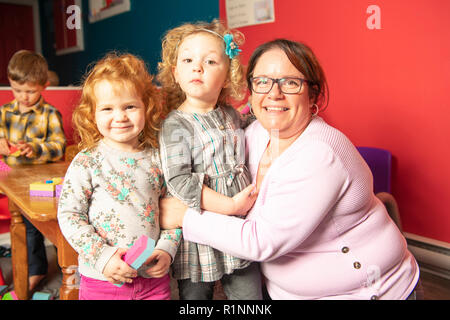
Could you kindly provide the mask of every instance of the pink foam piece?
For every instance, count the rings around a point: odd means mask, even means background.
[[[2,161],[0,161],[0,171],[9,172],[11,169],[7,164]]]
[[[140,268],[145,261],[150,257],[154,249],[155,245],[155,241],[152,239],[144,235],[142,235],[124,255],[123,260],[136,270]],[[114,284],[120,288],[123,284],[123,283],[119,284]]]
[[[142,265],[151,255],[154,249],[155,241],[147,236],[143,235],[138,239],[128,251],[127,251],[122,259],[135,269],[139,269]]]
[[[62,184],[58,184],[60,185],[56,185],[55,188],[55,197],[59,197],[61,193],[62,188]]]
[[[30,190],[30,196],[45,197],[54,197],[54,192],[52,191],[33,190],[32,190]]]

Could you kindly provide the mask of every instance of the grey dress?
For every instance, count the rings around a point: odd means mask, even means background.
[[[245,164],[244,128],[248,123],[232,106],[222,106],[203,114],[185,112],[177,110],[172,111],[163,123],[160,138],[160,152],[163,171],[169,192],[190,207],[200,211],[201,195],[203,184],[216,191],[227,196],[232,197],[251,183],[251,176]],[[174,279],[186,279],[190,278],[192,282],[207,282],[219,280],[223,274],[231,274],[234,270],[246,267],[251,263],[219,251],[211,247],[182,240],[172,266]]]

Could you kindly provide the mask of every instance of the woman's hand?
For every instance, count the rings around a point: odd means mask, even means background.
[[[184,216],[187,208],[181,201],[174,197],[160,199],[159,206],[160,211],[159,216],[160,227],[163,229],[172,229],[181,228],[183,223]]]
[[[122,260],[122,256],[126,253],[127,249],[119,248],[106,264],[103,271],[103,274],[110,283],[114,284],[118,284],[126,282],[127,283],[132,283],[133,279],[137,276],[137,271],[131,267],[125,262]]]
[[[155,278],[160,278],[167,274],[170,267],[171,261],[171,257],[166,251],[156,249],[152,254],[146,261],[143,265],[152,265],[144,272],[149,276]]]

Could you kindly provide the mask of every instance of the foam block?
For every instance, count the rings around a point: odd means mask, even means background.
[[[59,184],[55,186],[55,197],[60,197],[61,192],[62,188],[63,185],[61,184]]]
[[[14,291],[11,291],[7,293],[2,297],[2,300],[19,300],[17,296]]]
[[[9,150],[10,152],[9,156],[17,157],[20,156],[21,151],[17,148],[13,146],[10,146]]]
[[[57,187],[62,185],[64,178],[60,177],[54,177],[54,178],[47,180],[44,182],[39,182],[31,183],[30,186],[30,196],[51,197],[55,197],[58,189],[60,193],[60,187]],[[59,192],[58,195],[59,197]]]
[[[123,258],[125,262],[126,262],[132,267],[136,270],[140,268],[145,261],[150,257],[154,249],[155,245],[155,241],[147,236],[143,235],[136,241],[133,245],[125,254]]]
[[[11,169],[7,164],[2,161],[0,161],[0,171],[5,172],[9,172]]]
[[[152,239],[144,235],[142,235],[124,255],[123,260],[133,268],[137,270],[141,267],[144,262],[150,257],[153,252],[155,245],[155,241]],[[123,284],[115,284],[119,287],[123,285]]]
[[[30,184],[30,192],[31,190],[38,191],[53,191],[54,193],[55,185],[51,182],[36,182]],[[51,181],[53,180],[49,180],[47,181]]]
[[[32,297],[32,300],[53,300],[53,295],[51,293],[41,292],[35,292]]]
[[[54,197],[55,195],[56,194],[52,191],[46,191],[34,190],[30,190],[30,196],[45,197]]]

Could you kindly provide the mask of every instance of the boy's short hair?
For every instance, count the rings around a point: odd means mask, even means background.
[[[23,84],[27,82],[44,86],[47,82],[48,78],[48,66],[47,62],[43,56],[37,53],[26,50],[20,50],[15,53],[10,60],[8,64],[7,73],[8,78],[21,84]]]

